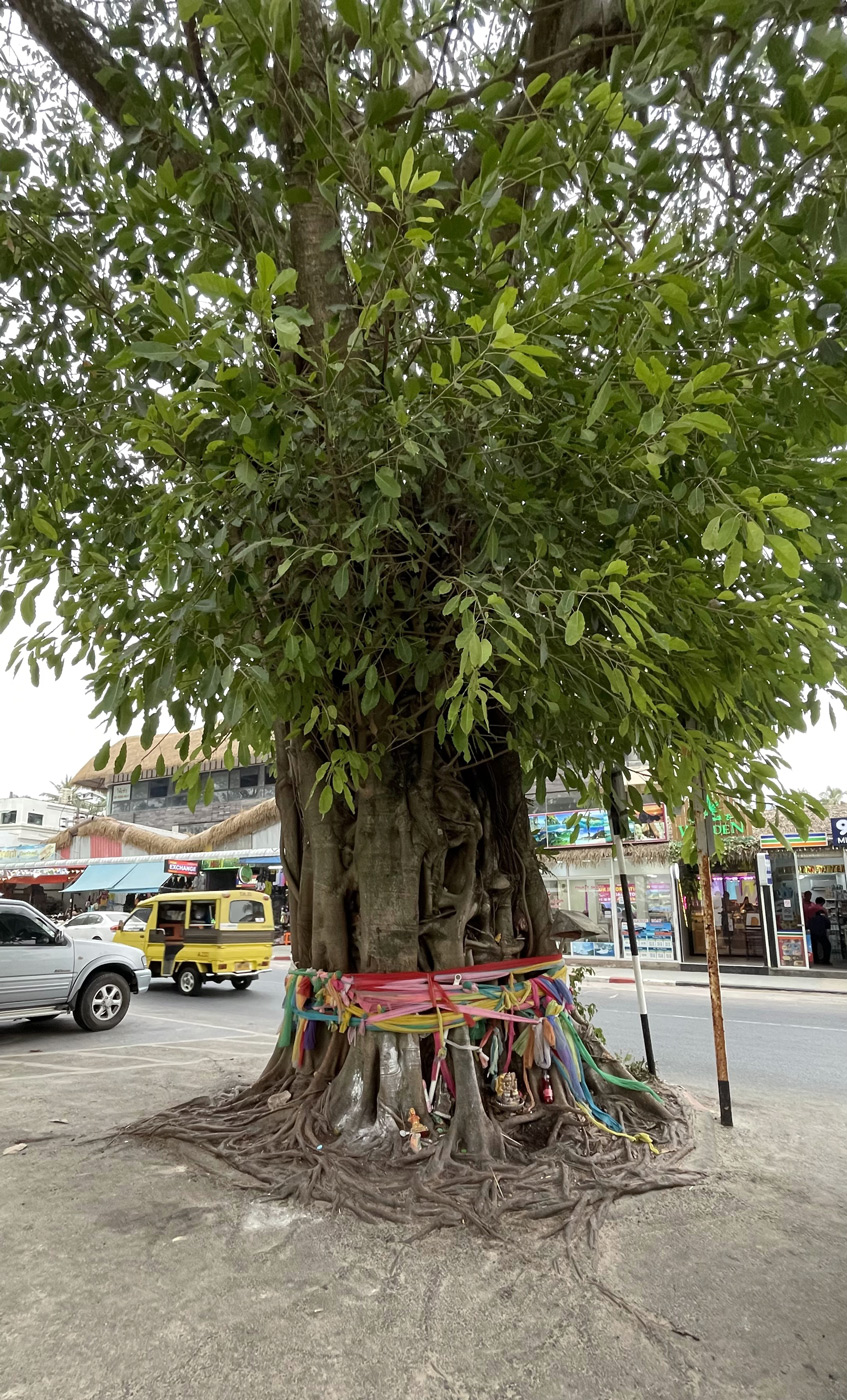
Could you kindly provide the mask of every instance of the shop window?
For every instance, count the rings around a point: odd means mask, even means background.
[[[260,771],[258,767],[256,768],[241,770],[239,777],[239,787],[243,789],[246,788],[253,788],[259,785],[260,777]]]
[[[43,814],[30,812],[27,816],[27,824],[37,826],[43,826]]]
[[[5,825],[14,824],[17,819],[17,812],[14,810],[7,810],[0,813],[0,823]]]
[[[149,798],[163,798],[168,796],[169,783],[169,779],[158,779],[149,781]]]

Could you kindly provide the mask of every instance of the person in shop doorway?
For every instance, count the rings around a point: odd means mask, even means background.
[[[811,891],[805,891],[802,896],[803,916],[804,922],[807,930],[810,930],[810,924],[812,919],[818,911]]]
[[[824,897],[818,897],[813,907],[814,911],[807,923],[808,928],[811,938],[814,963],[823,966],[831,966],[831,944],[829,936],[830,920],[825,909],[825,901]]]

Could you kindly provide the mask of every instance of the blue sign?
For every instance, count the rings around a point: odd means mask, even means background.
[[[847,847],[847,817],[840,817],[831,819],[832,846],[836,847]]]

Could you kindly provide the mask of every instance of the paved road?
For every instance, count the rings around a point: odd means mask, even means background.
[[[199,998],[181,998],[169,982],[154,982],[148,994],[134,1000],[125,1021],[115,1030],[94,1036],[80,1031],[69,1016],[47,1023],[0,1024],[0,1084],[33,1076],[58,1081],[81,1074],[141,1073],[176,1059],[185,1071],[223,1051],[236,1055],[245,1075],[258,1069],[270,1054],[279,1024],[285,969],[277,964],[248,991],[237,993],[228,985],[207,984]],[[735,1094],[766,1094],[781,1090],[847,1101],[847,998],[824,994],[726,990],[724,1004],[731,1082]],[[659,1073],[711,1098],[716,1087],[708,992],[699,988],[646,989]],[[634,987],[623,985],[589,985],[585,990],[598,1007],[597,1019],[611,1048],[641,1056],[642,1050]]]
[[[760,991],[726,990],[722,995],[731,1086],[736,1093],[765,1094],[783,1089],[847,1101],[847,998],[838,995]],[[654,1047],[659,1073],[667,1079],[713,1095],[716,1091],[710,1000],[706,988],[646,988]],[[584,994],[598,1006],[596,1021],[603,1028],[610,1048],[644,1056],[634,986],[590,985],[590,980]]]
[[[148,993],[132,999],[129,1013],[117,1029],[93,1035],[79,1030],[70,1015],[47,1022],[13,1022],[0,1024],[0,1084],[32,1076],[58,1081],[81,1074],[139,1073],[176,1060],[186,1070],[225,1050],[238,1056],[245,1074],[257,1072],[271,1054],[279,1021],[285,971],[277,965],[248,990],[236,993],[229,984],[207,984],[198,998],[179,996],[170,980],[154,981]]]

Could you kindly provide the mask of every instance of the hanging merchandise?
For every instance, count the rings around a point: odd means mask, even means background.
[[[528,958],[427,973],[330,973],[312,970],[293,970],[287,977],[279,1046],[291,1046],[294,1065],[301,1066],[307,1051],[314,1046],[319,1023],[352,1039],[369,1032],[433,1036],[435,1050],[431,1081],[426,1093],[428,1111],[432,1108],[440,1078],[455,1101],[455,1089],[447,1057],[447,1032],[456,1027],[472,1028],[484,1021],[494,1021],[497,1029],[497,1063],[502,1067],[503,1093],[517,1093],[516,1078],[508,1069],[512,1054],[522,1056],[525,1069],[530,1055],[535,1056],[535,1029],[539,1027],[550,1055],[550,1066],[561,1077],[577,1107],[596,1124],[612,1134],[646,1142],[656,1151],[647,1134],[627,1135],[620,1122],[596,1103],[586,1083],[583,1065],[589,1065],[600,1078],[622,1090],[647,1094],[661,1103],[658,1093],[645,1083],[612,1075],[596,1062],[582,1040],[571,1014],[574,1008],[566,964],[559,958]],[[451,1053],[479,1053],[480,1046],[451,1043]],[[508,1027],[504,1060],[502,1033]]]
[[[541,1096],[543,1101],[548,1104],[552,1104],[554,1099],[553,1089],[549,1073],[545,1072],[542,1079]]]

